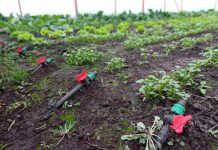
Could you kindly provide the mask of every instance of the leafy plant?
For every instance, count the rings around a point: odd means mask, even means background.
[[[138,80],[137,83],[143,84],[139,90],[139,92],[143,94],[144,96],[144,100],[146,99],[153,100],[157,98],[160,99],[168,99],[176,101],[176,100],[183,99],[187,99],[190,97],[189,94],[185,93],[182,86],[180,85],[179,81],[176,80],[169,75],[165,75],[167,74],[164,72],[159,72],[157,76],[151,75],[149,76],[145,79]]]
[[[29,41],[33,40],[34,36],[34,35],[28,32],[18,31],[16,31],[12,33],[12,37],[16,37],[19,41]]]
[[[148,99],[152,100],[157,98],[162,99],[168,99],[172,100],[187,99],[190,97],[189,94],[184,91],[184,88],[195,84],[194,80],[193,80],[196,75],[201,71],[202,67],[204,67],[210,64],[216,64],[216,61],[215,61],[218,56],[218,51],[216,48],[215,50],[211,50],[203,54],[206,58],[202,60],[196,60],[188,64],[186,68],[176,67],[177,68],[167,75],[165,72],[159,72],[156,76],[152,75],[148,76],[147,78],[136,81],[138,83],[139,83],[143,84],[139,90],[139,92],[143,94],[145,99],[143,100]],[[203,81],[202,89],[206,88],[205,87],[205,85]],[[205,92],[203,89],[203,93]]]
[[[48,36],[53,32],[47,28],[43,28],[40,30],[40,34],[43,36]]]
[[[60,30],[58,30],[51,32],[49,35],[49,37],[56,38],[64,37],[65,35],[64,31]]]
[[[47,28],[42,28],[40,32],[41,35],[43,36],[47,36],[52,38],[56,38],[63,37],[65,36],[65,32],[61,30],[52,31]]]
[[[199,89],[200,93],[203,95],[205,95],[207,91],[207,89],[212,88],[206,85],[206,81],[201,81],[199,86],[196,88]]]
[[[155,134],[156,130],[160,129],[162,127],[163,123],[158,116],[155,116],[153,124],[151,127],[147,127],[146,129],[145,125],[141,122],[138,122],[136,128],[139,133],[138,134],[134,134],[126,135],[121,136],[121,140],[129,140],[127,141],[135,140],[139,140],[140,145],[141,144],[143,144],[147,147],[144,149],[148,150],[152,149],[156,149],[155,145],[156,141],[157,135]]]
[[[121,70],[124,66],[125,68],[125,60],[123,58],[115,57],[116,58],[112,58],[110,62],[107,62],[107,64],[106,68],[109,72],[113,72],[117,70]]]
[[[67,57],[67,63],[73,65],[79,65],[88,64],[92,64],[101,58],[102,54],[102,53],[97,51],[95,48],[87,47],[83,47],[76,50],[72,50],[66,55]]]
[[[128,22],[120,22],[117,27],[118,27],[118,32],[125,33],[127,33],[130,25]]]
[[[130,49],[139,48],[143,46],[144,44],[144,42],[142,38],[139,38],[134,36],[130,36],[129,38],[128,36],[128,40],[124,41],[124,44],[125,48]]]
[[[83,30],[82,28],[79,32],[81,34],[86,34],[90,33],[94,34],[96,30],[97,29],[93,26],[85,26]]]
[[[34,45],[38,45],[45,44],[46,43],[43,38],[33,38],[32,41],[33,46]]]
[[[178,48],[178,43],[176,42],[171,43],[173,44],[166,45],[164,49],[163,49],[166,55],[168,55],[173,51]]]
[[[213,40],[213,35],[210,33],[204,35],[203,36],[196,39],[197,41],[197,43],[205,43]]]
[[[136,32],[140,33],[144,33],[145,31],[145,27],[142,25],[138,25],[136,28]]]
[[[68,43],[101,43],[109,41],[116,41],[124,39],[126,36],[125,34],[121,33],[110,33],[112,34],[101,35],[87,34],[83,34],[76,36],[71,36],[66,38],[65,41]]]
[[[187,37],[184,38],[179,41],[180,42],[180,46],[184,49],[192,48],[196,43],[196,41],[194,39]]]

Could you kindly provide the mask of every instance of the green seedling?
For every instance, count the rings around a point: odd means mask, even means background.
[[[117,57],[113,58],[112,58],[110,62],[107,62],[106,70],[110,72],[118,71],[125,67],[126,66],[125,63],[125,59]]]
[[[100,59],[102,55],[102,53],[97,51],[95,48],[83,47],[77,50],[72,50],[66,55],[67,57],[67,63],[71,65],[77,65],[92,64]]]

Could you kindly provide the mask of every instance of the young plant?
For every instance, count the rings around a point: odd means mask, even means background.
[[[135,36],[132,36],[128,37],[128,38],[125,42],[124,40],[124,45],[126,49],[130,49],[139,48],[143,46],[144,44],[144,40],[141,38]]]
[[[200,85],[196,88],[199,90],[202,95],[205,95],[207,91],[207,89],[212,88],[206,85],[206,81],[202,81],[198,84]]]
[[[16,31],[14,32],[10,35],[13,35],[11,36],[16,38],[20,41],[29,41],[33,40],[34,36],[34,35],[28,32],[20,31]]]
[[[113,72],[118,70],[118,71],[122,69],[122,68],[126,66],[125,64],[125,60],[123,58],[115,57],[116,58],[112,58],[110,62],[107,62],[106,70],[110,72]]]
[[[187,100],[190,96],[190,95],[184,91],[187,86],[195,85],[194,78],[201,70],[202,68],[210,64],[217,64],[218,62],[218,51],[217,49],[209,51],[203,54],[206,58],[202,60],[196,60],[188,64],[186,68],[176,67],[177,68],[167,75],[165,72],[160,72],[155,76],[156,75],[151,75],[146,78],[147,79],[142,79],[135,82],[143,84],[139,90],[139,92],[143,94],[145,99],[143,100],[148,99],[152,100],[157,98],[159,99],[163,99],[178,100],[182,99]],[[203,82],[203,88],[201,89],[206,89],[205,88],[205,84]],[[206,92],[203,90],[203,94],[204,93]]]
[[[138,25],[136,28],[136,32],[140,33],[144,33],[145,32],[145,28],[144,25]]]
[[[70,133],[74,132],[74,130],[76,122],[64,122],[66,123],[58,128],[59,129],[53,130],[54,135],[55,134],[61,136],[60,140],[57,142],[56,146],[59,145],[60,141],[61,142],[67,135],[69,139],[70,137]]]
[[[77,65],[92,64],[100,59],[102,55],[102,53],[97,51],[95,48],[87,47],[83,47],[76,50],[72,50],[66,55],[67,57],[67,63],[71,65]]]
[[[125,33],[127,33],[130,25],[128,22],[122,22],[120,23],[119,23],[117,27],[118,27],[118,32]]]
[[[198,42],[194,39],[189,37],[186,37],[182,39],[178,42],[180,42],[180,47],[181,45],[182,49],[188,49],[194,47],[194,45]]]
[[[160,119],[160,117],[156,116],[155,116],[153,124],[151,127],[147,127],[146,129],[145,125],[141,122],[137,123],[137,125],[136,127],[138,132],[139,132],[138,134],[134,134],[126,135],[121,136],[121,140],[129,140],[127,141],[135,140],[139,140],[139,143],[145,145],[145,149],[148,150],[154,150],[157,148],[155,147],[157,135],[154,133],[162,127],[163,123]]]
[[[164,72],[159,72],[156,76],[152,75],[148,76],[146,79],[142,79],[135,82],[143,84],[139,90],[140,93],[144,95],[144,99],[142,100],[150,99],[148,100],[163,99],[169,99],[175,101],[181,99],[188,99],[190,96],[186,93],[184,92],[183,88],[180,84],[179,81],[176,80],[169,75],[168,75]]]
[[[213,34],[209,33],[207,34],[206,34],[196,39],[197,41],[197,43],[204,43],[212,41],[214,37],[213,38]]]
[[[164,49],[163,49],[165,53],[167,56],[171,53],[178,48],[178,43],[176,42],[171,43],[173,44],[166,45]]]

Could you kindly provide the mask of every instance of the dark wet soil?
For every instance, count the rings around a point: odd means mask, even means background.
[[[25,85],[20,89],[15,86],[7,89],[0,93],[0,123],[1,127],[0,134],[0,144],[7,145],[5,149],[13,149],[18,150],[23,149],[30,150],[34,149],[93,150],[98,149],[111,150],[118,149],[127,144],[132,150],[143,149],[143,145],[138,144],[138,142],[124,142],[119,139],[124,134],[129,134],[135,132],[131,125],[133,123],[142,122],[147,126],[151,126],[154,116],[158,116],[162,117],[170,111],[171,102],[163,103],[159,103],[143,101],[138,93],[140,85],[134,82],[157,71],[164,70],[168,72],[178,65],[185,67],[187,63],[203,57],[199,54],[204,50],[204,48],[218,44],[217,33],[214,33],[215,39],[211,42],[198,45],[196,47],[182,51],[178,49],[168,56],[163,56],[162,45],[167,43],[158,44],[145,47],[151,49],[160,55],[156,56],[149,55],[146,64],[139,50],[125,50],[121,43],[117,42],[109,42],[98,46],[97,49],[105,54],[102,60],[94,66],[66,67],[64,63],[64,58],[60,54],[61,49],[73,48],[76,49],[78,45],[57,45],[47,48],[43,52],[55,59],[55,63],[48,67],[40,70],[35,74],[28,78]],[[185,127],[183,135],[179,136],[172,134],[164,145],[163,149],[170,150],[184,149],[189,150],[205,150],[218,149],[217,139],[207,131],[218,123],[218,114],[217,110],[218,106],[217,98],[218,94],[218,67],[210,66],[201,71],[204,76],[200,79],[206,80],[211,89],[207,92],[206,96],[202,96],[197,92],[191,89],[186,90],[192,95],[187,106],[187,114],[193,115],[193,120]],[[76,84],[73,80],[74,76],[79,73],[82,68],[88,68],[88,71],[98,70],[97,78],[92,82],[91,86],[83,88],[70,102],[74,107],[60,109],[53,112],[50,118],[46,119],[42,119],[51,106],[49,106],[60,98]],[[53,134],[52,130],[56,129],[63,123],[59,117],[66,112],[74,113],[77,117],[77,121],[75,131],[68,138],[67,136],[61,141],[59,145],[56,145],[60,139],[57,135]],[[106,61],[115,56],[124,57],[128,66],[119,72],[109,73],[104,69]],[[22,106],[11,112],[6,112],[6,107],[16,101],[26,99],[30,100],[37,96],[38,101],[31,104],[31,107],[24,109]],[[172,141],[173,145],[168,145],[167,141]],[[128,77],[124,79],[120,76],[125,75]],[[77,106],[73,105],[78,102],[81,103]],[[29,51],[33,55],[36,53]]]

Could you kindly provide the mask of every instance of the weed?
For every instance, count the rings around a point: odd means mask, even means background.
[[[68,113],[64,113],[61,117],[61,120],[68,123],[72,122],[76,122],[76,116],[72,113],[70,112],[66,112]]]
[[[0,78],[0,89],[4,89],[9,85],[13,84],[17,84],[21,83],[24,79],[26,79],[28,75],[27,71],[26,71],[19,67],[15,60],[14,55],[8,54],[6,55],[0,55],[0,63],[1,67]]]
[[[125,82],[131,75],[131,74],[123,72],[121,73],[119,73],[118,76],[119,77],[121,81]]]
[[[156,59],[161,55],[157,52],[153,52],[155,53],[152,53],[151,57],[154,59]]]
[[[155,133],[156,130],[161,128],[163,124],[163,123],[158,116],[155,116],[154,122],[152,126],[151,127],[147,127],[146,129],[145,125],[141,122],[137,123],[137,127],[136,125],[137,131],[140,133],[136,134],[132,134],[126,135],[121,136],[121,140],[129,140],[127,141],[135,140],[139,140],[139,143],[142,144],[146,145],[146,150],[153,149],[155,149],[156,138],[157,136]]]
[[[7,144],[0,144],[0,150],[5,150],[5,149],[7,146]]]
[[[61,127],[60,125],[58,129],[54,130],[53,131],[54,134],[61,136],[60,140],[57,142],[56,146],[60,144],[59,143],[66,137],[64,136],[68,136],[69,139],[70,137],[70,132],[71,134],[74,130],[76,122],[67,122],[63,125]]]
[[[44,77],[40,82],[32,86],[33,89],[35,90],[42,91],[48,88],[49,85],[48,85],[51,81],[52,80],[48,77]]]
[[[211,134],[215,137],[218,137],[218,134],[217,136],[218,132],[218,129],[216,129],[218,126],[218,125],[213,126],[215,127],[210,128],[207,132]]]
[[[143,58],[143,60],[147,62],[148,56],[148,49],[141,48],[140,50],[141,54],[140,54]]]
[[[27,100],[23,100],[25,101],[16,101],[12,103],[8,106],[6,107],[6,111],[9,112],[13,111],[19,108],[24,107],[21,109],[25,109],[29,107],[30,107],[31,103]]]

